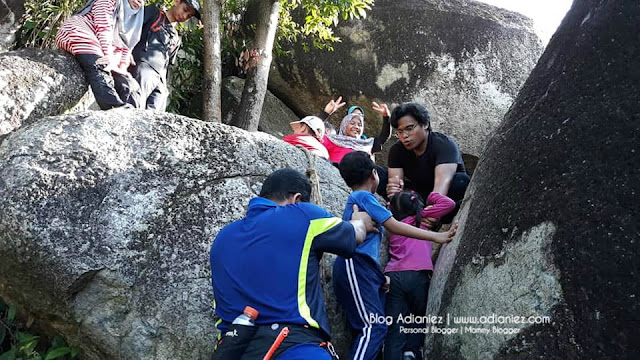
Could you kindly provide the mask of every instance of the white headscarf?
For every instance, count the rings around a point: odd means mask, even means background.
[[[339,133],[336,135],[326,135],[334,144],[340,147],[346,148],[350,148],[357,151],[363,151],[369,154],[371,154],[372,149],[375,138],[363,139],[361,137],[363,132],[364,126],[364,122],[363,118],[361,114],[356,114],[352,113],[344,117],[341,123]],[[362,128],[359,137],[353,137],[346,135],[346,127],[353,117],[359,117],[362,122]]]
[[[144,20],[144,5],[136,9],[132,9],[128,0],[121,0],[118,5],[119,7],[116,12],[116,40],[115,38],[116,43],[124,44],[128,49],[133,49],[140,40],[142,27]]]

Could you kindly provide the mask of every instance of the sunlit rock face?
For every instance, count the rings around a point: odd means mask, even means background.
[[[86,112],[40,119],[9,134],[0,145],[0,297],[34,318],[44,334],[62,334],[71,345],[82,348],[85,359],[210,359],[215,339],[209,259],[209,249],[218,231],[227,224],[244,216],[250,199],[258,194],[265,177],[276,169],[288,167],[304,172],[311,166],[302,151],[265,133],[251,133],[221,124],[205,122],[171,114],[148,111],[116,109],[108,111]],[[349,192],[335,167],[322,159],[317,159],[314,167],[318,174],[324,207],[334,214],[341,215]],[[329,297],[330,315],[335,337],[346,347],[346,337],[335,301]]]
[[[336,31],[342,42],[334,44],[335,51],[312,50],[306,53],[300,46],[292,47],[292,56],[281,56],[276,59],[269,78],[269,89],[300,115],[318,113],[329,99],[342,95],[349,105],[360,105],[366,109],[365,134],[374,137],[379,131],[382,118],[371,109],[371,101],[384,102],[390,105],[413,101],[427,105],[432,115],[433,128],[457,138],[463,153],[478,157],[490,136],[506,112],[542,52],[542,46],[531,25],[531,20],[521,15],[476,2],[463,0],[382,0],[376,2],[366,19],[341,22]],[[345,112],[341,111],[329,118],[336,126]],[[378,158],[379,162],[386,162],[386,153]],[[394,141],[389,141],[385,149],[389,148]]]
[[[449,327],[462,332],[449,335],[429,334],[426,345],[428,358],[443,359],[586,358],[636,358],[640,353],[640,329],[636,326],[640,307],[640,287],[638,279],[640,245],[638,165],[640,161],[640,21],[640,2],[628,0],[604,1],[579,1],[574,4],[482,155],[458,218],[462,226],[455,240],[442,249],[431,284],[428,313],[450,319]],[[509,323],[506,317],[526,317],[525,322]],[[475,333],[466,328],[486,328],[489,334]],[[455,323],[455,317],[466,322]]]
[[[59,50],[22,49],[0,54],[0,140],[7,134],[22,126],[33,122],[46,116],[57,115],[77,104],[82,97],[87,91],[87,83],[80,67],[76,60],[69,54]]]

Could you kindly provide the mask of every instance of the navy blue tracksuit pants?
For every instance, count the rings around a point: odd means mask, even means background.
[[[377,263],[368,256],[356,253],[353,258],[348,259],[338,256],[333,267],[333,284],[336,297],[346,314],[350,326],[355,334],[355,339],[350,354],[350,359],[359,360],[365,360],[374,359],[381,349],[386,335],[387,325],[384,320],[384,305],[385,291],[382,287],[385,283],[385,278]]]

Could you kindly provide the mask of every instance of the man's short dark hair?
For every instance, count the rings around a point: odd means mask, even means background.
[[[344,156],[339,165],[339,170],[342,177],[350,188],[351,187],[362,184],[368,179],[375,167],[375,163],[371,159],[370,155],[362,151],[352,151]]]
[[[408,115],[413,117],[420,125],[428,125],[428,130],[431,130],[429,110],[423,105],[416,103],[403,103],[393,109],[390,118],[390,123],[393,128],[397,129],[398,125],[398,120],[403,117]]]
[[[301,193],[303,202],[309,202],[311,194],[311,185],[307,177],[298,171],[284,167],[284,169],[276,170],[268,176],[264,182],[261,190],[259,196],[276,202],[284,201],[292,195],[296,193]]]

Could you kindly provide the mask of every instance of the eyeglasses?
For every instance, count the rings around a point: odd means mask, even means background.
[[[418,127],[418,125],[417,124],[413,124],[408,126],[403,129],[397,129],[395,135],[398,139],[399,138],[403,136],[409,136],[414,129]]]

